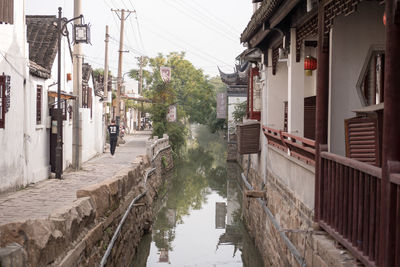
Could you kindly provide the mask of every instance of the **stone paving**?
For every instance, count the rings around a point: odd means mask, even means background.
[[[103,181],[111,177],[117,172],[122,169],[130,166],[137,156],[146,154],[146,142],[150,136],[150,132],[139,132],[141,133],[124,137],[126,143],[116,148],[115,158],[108,153],[103,154],[84,163],[81,171],[68,171],[63,174],[63,179],[49,179],[30,186],[22,190],[16,192],[0,195],[0,225],[16,222],[23,222],[30,219],[37,219],[50,217],[49,215],[66,206],[71,206],[71,203],[76,200],[76,191],[80,189]]]

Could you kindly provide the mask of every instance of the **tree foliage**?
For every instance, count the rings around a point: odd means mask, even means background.
[[[221,86],[216,80],[210,81],[201,69],[196,69],[191,62],[186,59],[184,52],[178,53],[174,52],[167,55],[160,54],[156,57],[142,59],[143,87],[145,96],[153,101],[149,110],[153,121],[153,135],[161,137],[165,132],[169,135],[174,148],[177,150],[184,144],[187,131],[185,127],[185,123],[191,123],[208,124],[215,120],[216,94],[216,85]],[[171,123],[166,121],[166,116],[169,106],[175,104],[177,107],[177,122]],[[171,68],[171,81],[166,83],[162,81],[159,68],[163,66]],[[130,72],[130,77],[139,81],[139,69],[132,69]],[[138,65],[140,68],[140,60],[138,60]]]

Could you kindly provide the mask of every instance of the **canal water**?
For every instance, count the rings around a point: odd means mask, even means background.
[[[180,159],[175,162],[175,169],[169,176],[159,194],[158,203],[156,207],[156,218],[150,234],[145,235],[139,246],[137,255],[132,265],[133,267],[188,266],[215,267],[219,266],[234,267],[238,266],[257,267],[262,267],[262,261],[247,232],[242,221],[241,205],[242,201],[241,187],[239,183],[241,170],[236,163],[226,163],[226,143],[220,135],[209,133],[206,127],[198,126],[192,126],[192,137]]]

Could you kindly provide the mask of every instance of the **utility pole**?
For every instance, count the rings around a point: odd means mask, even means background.
[[[58,33],[58,64],[57,87],[57,114],[56,112],[57,120],[57,135],[56,158],[56,164],[55,173],[57,179],[61,179],[63,168],[62,156],[63,152],[62,139],[62,124],[61,93],[61,52],[62,30],[62,9],[60,6],[58,9],[57,35]]]
[[[123,56],[124,28],[125,21],[129,16],[129,15],[136,12],[137,11],[133,11],[122,9],[123,10],[117,9],[111,9],[111,11],[114,11],[117,15],[120,20],[121,20],[120,35],[119,56],[118,72],[117,83],[117,89],[116,106],[117,104],[116,121],[117,125],[119,125],[121,117],[121,93],[122,71],[122,64]],[[127,15],[125,18],[125,13],[127,13]]]
[[[104,126],[104,141],[103,145],[105,148],[106,143],[107,129],[108,124],[107,115],[108,95],[108,53],[109,33],[109,29],[108,25],[106,25],[105,42],[105,61],[103,78],[104,78],[103,82],[104,98],[103,102]]]
[[[81,169],[82,159],[82,125],[80,113],[80,109],[82,106],[82,47],[81,43],[75,41],[73,52],[73,92],[76,97],[76,101],[74,101],[73,106],[73,165],[76,170]],[[81,0],[74,0],[74,17],[79,17],[82,13],[82,4]]]
[[[138,93],[141,97],[142,94],[143,86],[143,58],[144,57],[140,56],[139,61],[139,84]],[[142,111],[138,110],[138,130],[140,130],[141,126],[141,112]],[[141,106],[143,110],[143,102],[141,102]]]

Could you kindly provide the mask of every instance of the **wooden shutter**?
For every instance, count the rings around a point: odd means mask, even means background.
[[[306,97],[304,100],[304,137],[310,139],[314,140],[315,138],[315,133],[316,113],[316,96],[312,96],[310,97]]]
[[[36,103],[36,124],[39,125],[42,123],[42,87],[41,85],[37,85]]]
[[[378,122],[376,118],[366,117],[357,117],[345,120],[346,148],[346,156],[357,160],[377,166],[381,165],[380,164],[380,151],[378,131]]]
[[[5,89],[5,77],[4,75],[0,75],[0,128],[5,128],[5,108],[6,104]]]
[[[0,23],[13,24],[14,14],[14,0],[0,0]]]

